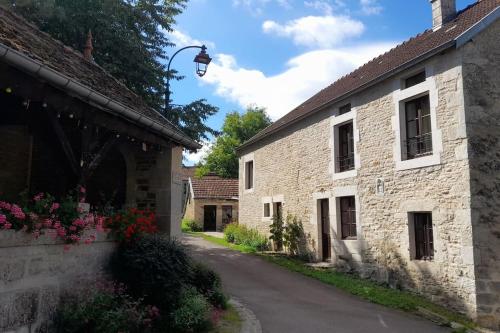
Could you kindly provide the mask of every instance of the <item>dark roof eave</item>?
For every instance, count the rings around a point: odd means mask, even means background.
[[[456,45],[456,40],[452,40],[447,42],[408,62],[372,80],[357,88],[335,98],[292,120],[259,137],[255,136],[236,148],[236,152],[241,156],[240,154],[243,150],[267,137],[280,131],[312,115],[336,103],[353,95],[361,92],[372,86],[385,80],[419,63]]]
[[[62,90],[76,95],[86,100],[91,101],[104,108],[109,109],[123,116],[132,122],[137,123],[160,136],[165,137],[189,149],[196,150],[202,146],[177,129],[170,128],[116,101],[82,84],[76,80],[68,77],[50,67],[35,60],[20,52],[0,43],[0,58],[12,66],[32,76],[41,78],[49,83]]]

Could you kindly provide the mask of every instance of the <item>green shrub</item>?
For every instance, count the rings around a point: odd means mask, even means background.
[[[259,232],[255,229],[250,229],[243,225],[230,224],[224,229],[224,233],[226,241],[239,245],[247,246],[258,251],[263,251],[267,249],[269,244],[267,238],[259,234]]]
[[[211,308],[209,303],[205,299],[195,288],[187,288],[182,293],[178,308],[172,313],[172,320],[174,329],[183,332],[199,332],[206,331],[211,326],[210,319],[210,312]]]
[[[227,242],[234,243],[235,239],[235,234],[237,231],[239,227],[239,225],[235,223],[230,223],[232,224],[228,224],[223,230],[225,239]]]
[[[300,255],[300,243],[304,236],[304,232],[302,222],[295,216],[287,215],[286,222],[283,235],[284,240],[284,244],[290,254],[296,256]]]
[[[204,265],[199,263],[195,263],[192,268],[191,279],[191,283],[197,290],[199,292],[205,296],[210,303],[214,306],[218,308],[227,309],[227,297],[223,294],[222,289],[220,277],[215,272]]]
[[[153,332],[159,315],[158,309],[150,306],[145,306],[139,301],[134,300],[123,291],[125,290],[118,288],[113,288],[109,289],[102,289],[80,295],[76,294],[65,297],[59,306],[54,321],[54,327],[50,330],[60,333],[70,333],[93,332],[109,333],[124,332],[132,333],[149,332]]]
[[[183,219],[182,221],[181,228],[183,232],[198,232],[203,231],[202,227],[198,224],[198,222],[192,219]]]
[[[112,259],[111,266],[113,275],[116,280],[125,284],[129,289],[132,295],[138,298],[143,297],[147,303],[156,305],[163,312],[169,313],[175,309],[180,298],[180,292],[189,276],[191,267],[191,261],[184,248],[177,241],[168,239],[157,235],[149,235],[134,242],[125,243],[121,244]]]
[[[284,226],[283,219],[281,214],[274,214],[272,220],[273,221],[271,225],[270,226],[270,231],[271,235],[269,238],[274,242],[275,250],[277,251],[281,251],[283,246],[283,242],[284,234],[285,231]]]

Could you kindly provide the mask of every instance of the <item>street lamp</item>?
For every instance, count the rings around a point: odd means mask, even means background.
[[[173,54],[169,61],[167,69],[167,77],[165,97],[165,113],[167,113],[170,108],[170,77],[169,72],[170,74],[170,68],[172,61],[177,54],[182,51],[187,49],[194,48],[202,49],[195,57],[193,61],[196,63],[196,71],[197,75],[201,77],[205,75],[209,64],[212,60],[206,51],[206,45],[199,46],[193,45],[191,46],[187,46],[180,49]]]

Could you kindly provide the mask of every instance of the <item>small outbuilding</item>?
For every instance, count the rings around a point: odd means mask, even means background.
[[[189,177],[188,182],[188,194],[186,208],[184,218],[194,220],[202,227],[204,231],[219,231],[223,230],[224,226],[237,220],[238,218],[238,179],[228,179],[222,178],[214,174],[210,174],[201,178]]]

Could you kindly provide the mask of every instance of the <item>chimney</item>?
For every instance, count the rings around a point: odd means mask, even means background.
[[[86,43],[84,47],[83,54],[84,59],[91,62],[93,61],[92,52],[93,48],[92,41],[92,34],[90,30],[88,31]]]
[[[457,12],[456,9],[456,0],[430,0],[432,6],[433,26],[433,30],[435,31],[441,28],[445,24],[455,18]]]

